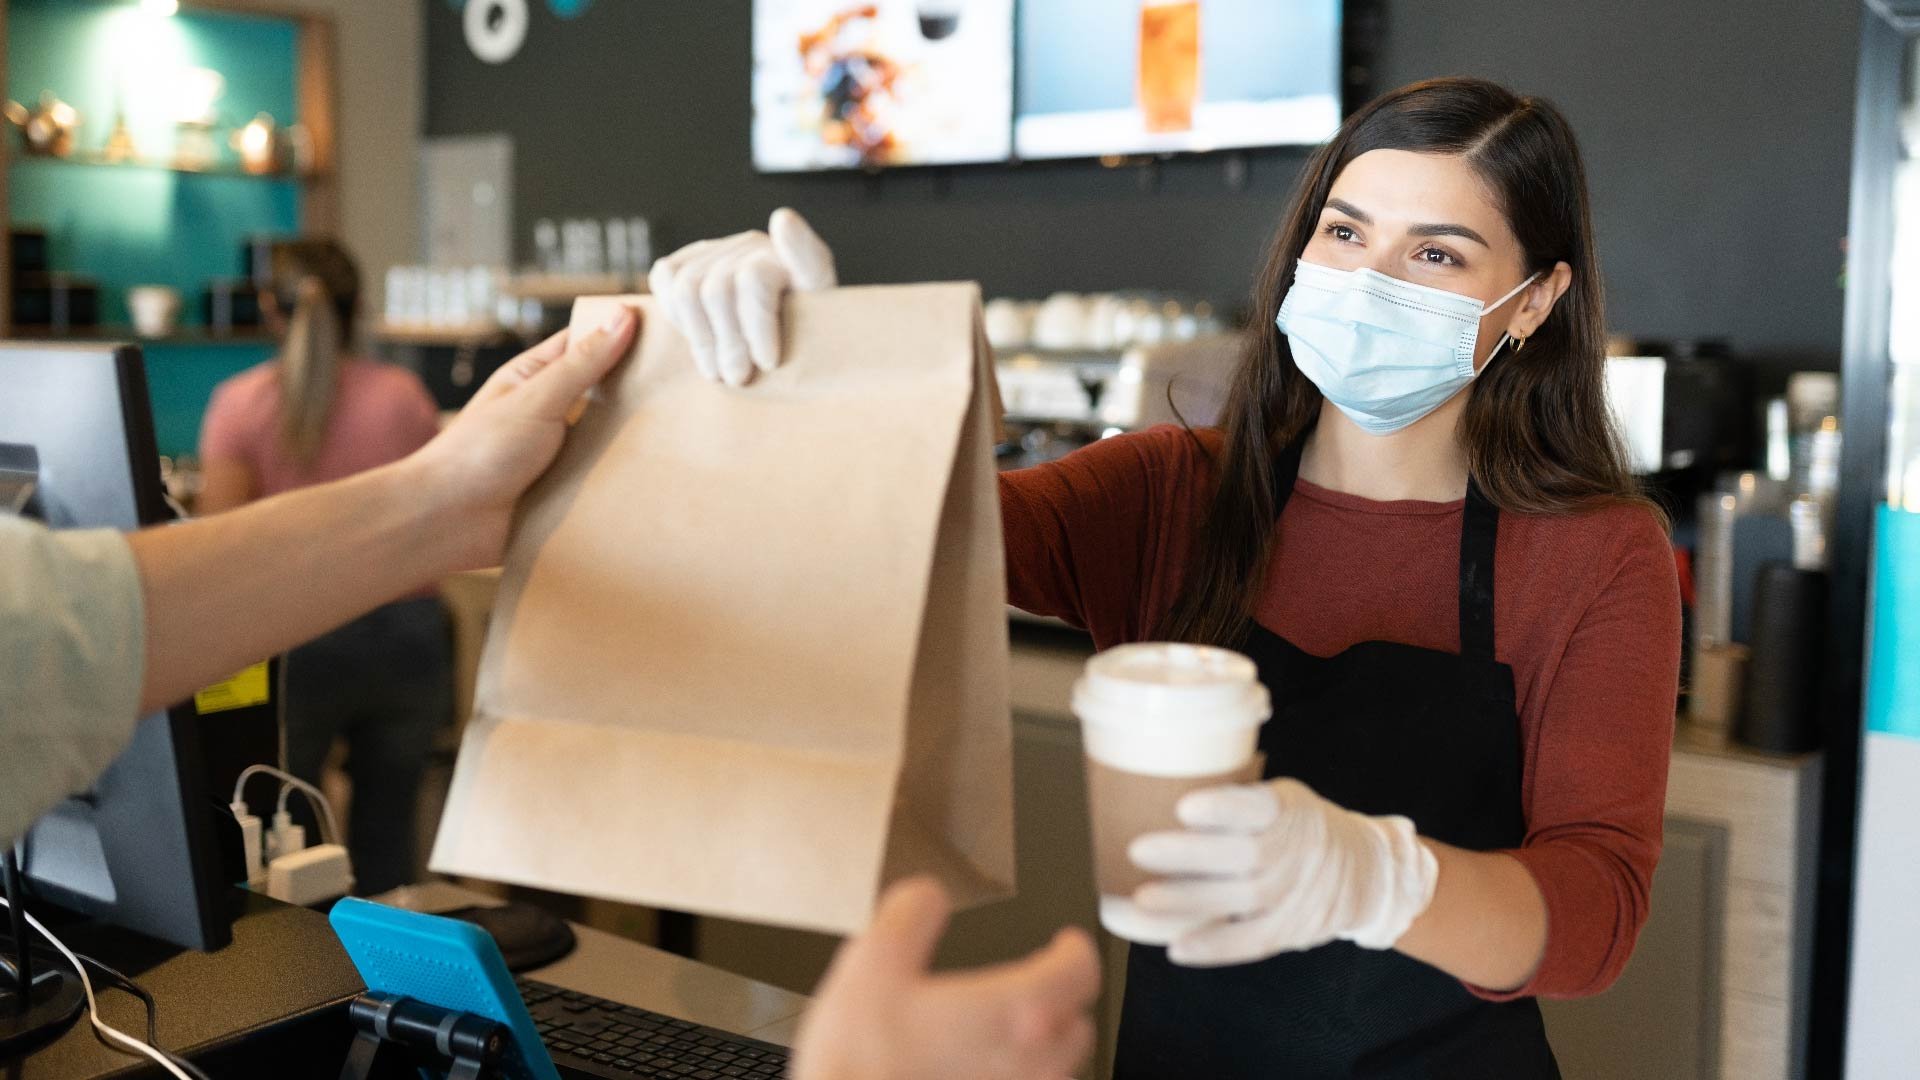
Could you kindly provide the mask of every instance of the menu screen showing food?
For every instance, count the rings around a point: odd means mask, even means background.
[[[867,4],[836,0],[754,0],[753,157],[759,170],[780,171],[1004,161],[1011,150],[1013,0],[897,0]]]
[[[1015,153],[1024,159],[1214,150],[1226,148],[1320,143],[1330,137],[1340,124],[1341,0],[1021,0],[1019,22],[1019,99],[1015,125]]]

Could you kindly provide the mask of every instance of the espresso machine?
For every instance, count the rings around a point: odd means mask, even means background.
[[[1062,293],[1040,302],[994,300],[986,306],[986,329],[996,354],[996,371],[1006,419],[1007,440],[997,448],[1002,468],[1019,468],[1058,458],[1100,438],[1170,422],[1204,427],[1217,421],[1239,357],[1239,337],[1231,335],[1207,303],[1152,293],[1078,295]]]

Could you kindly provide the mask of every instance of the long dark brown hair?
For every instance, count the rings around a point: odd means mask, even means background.
[[[1564,514],[1609,501],[1642,501],[1605,403],[1603,291],[1593,245],[1584,167],[1572,130],[1557,108],[1538,98],[1522,97],[1484,79],[1446,78],[1411,84],[1364,105],[1311,159],[1256,284],[1242,362],[1223,415],[1224,452],[1216,463],[1217,487],[1201,527],[1182,593],[1157,632],[1167,639],[1228,645],[1240,642],[1275,531],[1275,456],[1306,434],[1319,417],[1323,395],[1298,369],[1275,321],[1299,258],[1313,235],[1335,177],[1357,156],[1379,149],[1460,155],[1493,192],[1523,250],[1527,271],[1544,273],[1564,261],[1572,270],[1572,284],[1521,351],[1507,351],[1478,376],[1471,388],[1460,430],[1474,480],[1501,511]]]

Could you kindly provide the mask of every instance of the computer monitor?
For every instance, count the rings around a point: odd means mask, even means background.
[[[43,816],[18,843],[17,852],[30,898],[188,948],[210,951],[229,942],[235,879],[224,860],[221,816],[229,793],[210,790],[199,715],[189,706],[151,714],[140,721],[130,745],[88,792],[79,792]],[[109,527],[130,530],[168,520],[141,352],[133,346],[0,343],[0,513],[22,504],[23,512],[56,528]]]

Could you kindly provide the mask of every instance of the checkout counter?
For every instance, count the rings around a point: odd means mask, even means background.
[[[213,953],[183,952],[109,927],[81,926],[61,930],[73,947],[122,969],[155,997],[160,1041],[216,1076],[270,1076],[280,1080],[336,1080],[353,1036],[345,1005],[365,987],[322,914],[248,894],[230,946]],[[559,961],[524,975],[556,986],[782,1045],[790,1045],[807,999],[801,995],[692,961],[604,931],[574,924],[577,947]],[[84,1017],[58,1039],[21,1060],[0,1066],[6,1080],[88,1080],[153,1075],[151,1063],[111,1048],[95,1036]],[[124,1031],[144,1032],[144,1007],[130,995],[97,987],[102,1019]],[[443,884],[411,889],[408,904],[441,910],[490,903],[490,898]]]

